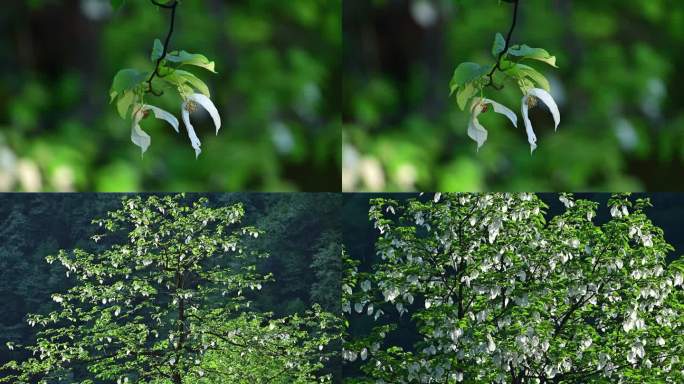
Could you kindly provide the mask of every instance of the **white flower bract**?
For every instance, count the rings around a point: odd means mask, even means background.
[[[131,139],[133,143],[141,148],[141,155],[147,150],[151,143],[151,137],[141,129],[140,122],[146,115],[147,111],[152,111],[156,118],[168,122],[178,133],[178,129],[179,122],[172,114],[160,108],[146,104],[140,104],[134,108],[131,136]]]
[[[528,115],[530,98],[533,97],[543,102],[547,106],[553,117],[556,130],[560,122],[560,115],[558,107],[550,94],[545,90],[538,88],[532,88],[522,97],[522,113],[528,139],[530,146],[530,151],[533,152],[537,147],[536,143],[537,139],[532,127],[532,125]]]
[[[196,157],[201,153],[201,143],[195,132],[194,128],[190,121],[190,103],[200,104],[210,115],[214,123],[217,135],[221,125],[221,120],[218,111],[212,101],[207,96],[196,93],[188,96],[187,100],[182,103],[182,118],[189,136],[191,144],[195,151]]]
[[[476,98],[473,102],[471,108],[471,118],[468,124],[467,134],[470,138],[477,142],[477,150],[481,147],[487,139],[488,131],[479,123],[478,116],[485,111],[487,105],[491,104],[495,112],[506,116],[511,121],[513,125],[517,127],[517,117],[513,111],[499,103],[489,99],[483,98]]]

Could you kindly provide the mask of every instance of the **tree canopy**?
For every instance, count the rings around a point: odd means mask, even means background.
[[[72,284],[67,290],[51,294],[57,309],[27,316],[29,325],[38,329],[36,342],[24,345],[11,341],[6,344],[9,349],[27,349],[31,357],[5,364],[0,382],[50,383],[65,379],[84,383],[107,382],[203,383],[212,382],[300,383],[331,380],[331,375],[320,372],[336,349],[334,345],[339,325],[335,316],[316,305],[292,315],[277,317],[270,312],[254,308],[254,294],[273,281],[273,274],[259,272],[257,262],[268,255],[252,245],[263,238],[264,231],[243,223],[245,209],[242,203],[211,204],[207,197],[188,200],[184,195],[125,198],[120,207],[93,221],[97,229],[87,249],[77,248],[46,257],[48,263],[60,264],[62,271]],[[87,375],[81,377],[75,368],[86,367]]]
[[[375,248],[380,260],[371,271],[356,271],[356,261],[348,260],[348,276],[344,281],[344,308],[352,327],[366,317],[373,319],[370,329],[356,327],[353,336],[347,336],[343,354],[346,360],[362,369],[363,374],[348,377],[347,382],[444,383],[609,383],[675,383],[683,380],[684,315],[683,266],[681,258],[669,263],[665,259],[671,247],[647,215],[648,199],[631,199],[625,195],[615,195],[608,201],[611,217],[607,222],[596,223],[597,203],[560,194],[565,211],[546,220],[546,205],[534,194],[437,194],[427,197],[404,200],[373,198],[368,215],[379,235]],[[396,338],[396,329],[414,330],[410,340]]]

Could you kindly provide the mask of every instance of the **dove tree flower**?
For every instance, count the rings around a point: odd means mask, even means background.
[[[551,218],[545,213],[546,205],[534,194],[442,194],[438,200],[429,195],[397,200],[390,198],[370,199],[369,217],[376,231],[376,260],[361,267],[353,255],[346,256],[347,274],[343,281],[343,307],[352,332],[346,336],[342,352],[351,372],[361,371],[347,378],[348,382],[423,383],[556,383],[561,384],[619,382],[626,384],[649,382],[684,383],[684,289],[683,285],[684,259],[666,260],[672,248],[665,240],[661,229],[652,224],[645,211],[651,204],[645,199],[633,199],[625,194],[613,195],[607,207],[630,207],[630,213],[599,224],[592,222],[599,204],[586,200],[576,200],[569,193],[560,196],[566,211]],[[648,245],[641,239],[646,233],[650,236]]]
[[[487,111],[490,104],[493,108],[494,112],[501,114],[507,117],[516,128],[517,126],[517,117],[513,111],[499,103],[489,99],[483,98],[478,98],[473,100],[471,108],[471,117],[468,126],[467,134],[470,138],[477,142],[478,151],[487,139],[488,133],[486,129],[480,124],[478,117],[480,114]]]
[[[530,147],[530,151],[533,152],[537,147],[536,143],[537,139],[532,126],[529,116],[529,109],[537,106],[539,99],[547,106],[553,117],[555,126],[554,127],[555,131],[557,129],[560,122],[560,115],[558,107],[550,94],[546,90],[538,88],[533,88],[528,90],[522,98],[521,103],[522,114]]]
[[[556,68],[556,58],[541,48],[533,48],[525,44],[519,45],[510,45],[511,36],[515,26],[519,2],[513,1],[514,6],[513,23],[505,39],[499,32],[495,36],[491,52],[496,61],[493,65],[483,65],[472,62],[463,62],[457,66],[450,82],[450,94],[455,94],[458,107],[463,111],[471,98],[470,118],[468,124],[468,136],[478,143],[478,151],[487,138],[487,132],[478,121],[478,115],[487,110],[487,104],[493,105],[495,112],[505,114],[516,127],[517,119],[514,113],[507,108],[491,100],[483,97],[486,88],[490,87],[496,90],[501,90],[507,82],[516,84],[522,93],[522,113],[528,138],[531,148],[531,153],[535,149],[537,140],[528,115],[529,109],[536,105],[538,99],[546,104],[553,115],[556,130],[560,120],[558,108],[549,93],[550,85],[546,77],[532,67],[523,63],[529,61],[542,62]]]
[[[203,107],[208,112],[212,119],[216,130],[216,134],[218,134],[221,124],[221,120],[217,109],[211,100],[205,95],[197,93],[193,93],[186,98],[188,99],[182,103],[182,118],[187,130],[192,146],[194,149],[197,157],[201,152],[201,148],[200,150],[201,143],[195,132],[194,128],[190,121],[190,113],[195,112],[198,105]]]
[[[157,119],[160,119],[165,121],[173,127],[177,133],[179,129],[178,119],[168,112],[160,108],[150,105],[142,104],[134,107],[131,135],[131,139],[133,143],[141,148],[142,155],[147,150],[151,143],[151,137],[141,129],[140,124],[141,120],[151,111]]]
[[[193,112],[200,106],[207,110],[213,119],[217,134],[220,127],[220,117],[217,109],[211,100],[208,86],[194,74],[183,69],[187,67],[198,67],[215,73],[215,63],[203,55],[190,53],[183,50],[179,51],[170,51],[168,46],[173,29],[174,20],[179,1],[175,0],[166,4],[152,2],[163,9],[171,10],[171,25],[164,44],[158,39],[154,40],[150,58],[154,65],[153,71],[148,72],[130,68],[120,70],[114,77],[110,92],[110,102],[116,103],[116,108],[122,119],[132,119],[132,129],[131,138],[134,144],[140,147],[143,154],[151,144],[151,137],[141,129],[140,122],[151,110],[158,119],[166,120],[178,133],[178,121],[172,114],[157,107],[150,105],[145,101],[145,97],[161,96],[164,90],[177,93],[181,100],[181,115],[185,124],[191,143],[197,157],[201,151],[200,142],[189,119],[189,114]]]

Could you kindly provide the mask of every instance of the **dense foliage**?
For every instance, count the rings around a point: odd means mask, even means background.
[[[515,129],[510,121],[490,108],[478,120],[490,132],[486,144],[478,151],[466,131],[472,113],[459,110],[456,97],[449,97],[449,81],[460,62],[492,65],[492,39],[497,32],[505,36],[510,25],[513,6],[510,1],[488,0],[402,0],[394,1],[348,1],[343,4],[344,57],[343,112],[343,182],[345,190],[540,191],[598,190],[603,191],[682,190],[682,182],[667,176],[679,172],[683,163],[684,114],[681,71],[683,56],[671,47],[684,43],[684,3],[661,0],[557,0],[521,0],[511,43],[541,47],[555,56],[557,69],[535,61],[529,61],[549,80],[550,92],[559,108],[562,121],[555,133],[553,116],[543,107],[529,110],[539,146],[531,157],[521,120]],[[487,86],[484,97],[495,100],[520,114],[521,93],[513,83],[499,91]]]
[[[672,248],[664,239],[662,230],[654,225],[645,213],[650,201],[615,194],[608,202],[611,219],[595,224],[598,204],[588,200],[576,200],[570,195],[560,195],[565,211],[546,220],[546,204],[533,194],[437,194],[428,198],[402,200],[379,198],[372,200],[369,216],[379,235],[375,248],[381,260],[369,271],[358,271],[358,261],[347,260],[349,274],[344,280],[344,307],[352,327],[366,316],[374,323],[363,333],[358,326],[346,341],[343,354],[347,361],[360,365],[363,375],[349,375],[348,382],[439,383],[609,383],[678,383],[684,379],[684,289],[684,264],[680,258],[667,263],[666,258]]]
[[[339,304],[310,305],[310,297],[331,297],[338,287],[310,287],[315,277],[301,278],[298,286],[307,285],[312,289],[299,297],[293,292],[281,293],[278,300],[264,298],[281,271],[269,272],[265,252],[277,250],[278,238],[247,224],[240,224],[245,210],[251,211],[260,205],[275,207],[283,203],[277,195],[225,195],[198,199],[166,196],[134,197],[116,205],[119,196],[93,195],[83,203],[65,195],[12,197],[12,204],[0,206],[8,214],[6,231],[2,232],[3,244],[1,262],[10,267],[2,291],[7,306],[16,309],[17,318],[27,311],[23,304],[33,299],[40,314],[28,316],[28,324],[39,329],[37,343],[22,335],[21,318],[2,319],[14,332],[3,332],[11,357],[25,356],[21,362],[7,364],[1,380],[12,382],[33,382],[61,377],[78,382],[109,382],[142,379],[174,382],[235,382],[302,383],[330,379],[328,375],[336,371],[327,365],[328,374],[321,371],[331,356],[336,357],[336,344],[328,345],[335,337],[339,324],[336,317],[324,309],[335,310]],[[333,195],[282,195],[293,209],[286,214],[276,211],[262,212],[256,221],[266,224],[277,222],[281,215],[302,223],[317,221],[319,228],[306,232],[309,239],[300,241],[299,254],[291,257],[311,261],[298,272],[302,275],[334,274],[341,269],[330,260],[330,272],[321,263],[320,243],[339,231],[334,219],[322,220],[315,215],[338,206]],[[55,239],[70,245],[69,235],[49,233],[60,225],[42,227],[50,236],[40,245],[33,244],[26,235],[45,224],[44,207],[51,206],[63,214],[66,230],[77,228],[79,238],[87,226],[80,216],[87,212],[111,210],[106,217],[95,221],[97,232],[86,247],[47,258],[53,265],[38,262],[41,255],[23,256],[32,246],[42,250],[56,248]],[[308,203],[322,206],[313,212],[299,210]],[[35,353],[32,358],[19,351],[22,344]],[[41,278],[46,288],[22,287],[26,283],[40,285]],[[28,259],[26,264],[16,263],[20,258]],[[61,288],[55,288],[51,282],[58,281]]]
[[[183,1],[179,4],[169,52],[185,50],[212,58],[216,75],[202,68],[185,65],[180,70],[193,73],[207,84],[207,90],[186,73],[175,83],[193,82],[195,90],[209,91],[221,117],[221,131],[217,137],[210,116],[199,111],[190,119],[202,141],[202,155],[196,160],[186,132],[176,133],[166,122],[150,117],[142,120],[141,127],[153,140],[142,159],[139,148],[131,144],[132,121],[123,121],[109,102],[113,76],[126,67],[150,73],[155,65],[149,61],[155,38],[163,42],[169,27],[169,11],[156,7],[149,1],[128,1],[116,11],[108,0],[64,1],[8,1],[0,17],[0,45],[5,53],[0,61],[0,190],[93,191],[195,190],[339,190],[340,176],[339,70],[341,42],[340,1],[302,0],[294,7],[283,1]],[[167,81],[154,77],[154,92],[165,91],[160,98],[148,93],[144,101],[174,114],[181,121],[181,99],[176,91],[163,88]]]

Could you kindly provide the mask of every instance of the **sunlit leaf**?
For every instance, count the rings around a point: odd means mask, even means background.
[[[546,63],[556,68],[556,60],[555,56],[551,56],[545,49],[539,48],[533,48],[524,44],[519,46],[515,46],[509,49],[507,53],[510,55],[522,58],[523,59],[531,59],[541,61]]]
[[[177,63],[181,65],[191,65],[201,67],[206,69],[212,72],[216,73],[215,68],[215,63],[211,61],[205,56],[201,54],[193,54],[182,50],[179,52],[175,52],[167,54],[165,58],[167,60],[170,62]]]

